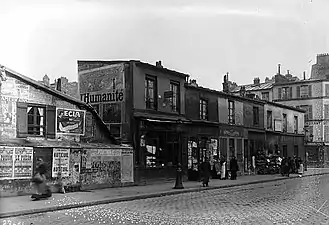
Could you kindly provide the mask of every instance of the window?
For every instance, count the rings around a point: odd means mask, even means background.
[[[235,124],[235,106],[234,101],[230,100],[228,102],[228,122],[231,124]]]
[[[282,99],[288,99],[292,98],[292,87],[283,87],[282,90]]]
[[[324,111],[324,119],[329,119],[329,105],[327,104],[325,104],[324,107],[325,108]]]
[[[283,132],[287,132],[287,114],[283,114]]]
[[[329,141],[329,126],[325,126],[324,129],[324,141],[327,142]]]
[[[180,108],[180,84],[177,82],[171,81],[170,86],[170,91],[172,92],[172,96],[170,100],[172,109],[172,112],[179,112]]]
[[[325,96],[327,96],[328,98],[329,94],[329,84],[325,84]]]
[[[152,109],[156,110],[157,108],[157,82],[156,77],[146,76],[145,83],[145,98],[146,108],[148,109]]]
[[[93,107],[98,114],[100,114],[100,105],[98,104],[92,104],[91,106]]]
[[[272,129],[272,111],[268,110],[267,113],[267,129]]]
[[[200,115],[200,119],[203,120],[208,120],[208,101],[204,99],[200,99],[200,110],[199,108]]]
[[[262,100],[269,101],[269,92],[263,92],[262,95]]]
[[[258,126],[259,124],[259,108],[257,107],[253,107],[253,124],[254,126]]]
[[[307,85],[302,85],[300,89],[300,94],[301,98],[309,97],[309,86]]]
[[[28,134],[31,135],[41,136],[45,136],[45,109],[44,107],[34,106],[29,106],[27,107],[28,123]]]
[[[313,116],[312,115],[312,105],[302,105],[298,108],[300,108],[306,111],[304,115],[304,120],[306,121],[311,120]]]
[[[296,133],[297,135],[298,131],[298,117],[296,116],[294,116],[294,133]]]
[[[106,104],[103,104],[103,119],[105,123],[121,123],[121,103],[110,103]]]

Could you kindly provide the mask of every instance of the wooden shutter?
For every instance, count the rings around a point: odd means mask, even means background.
[[[323,134],[324,138],[324,141],[327,142],[329,141],[329,126],[325,126],[324,129],[324,136]]]
[[[311,120],[313,118],[312,111],[312,105],[309,105],[308,108],[308,120]]]
[[[312,85],[310,85],[308,86],[309,90],[309,97],[312,97]]]
[[[329,119],[329,105],[327,104],[323,105],[325,106],[324,111],[324,115],[325,119]]]
[[[17,118],[16,125],[17,123],[17,137],[27,137],[28,135],[28,127],[27,110],[27,104],[22,102],[17,102],[17,110],[16,114]]]
[[[282,88],[278,88],[278,99],[281,99],[282,97]]]
[[[329,96],[329,84],[325,84],[325,95],[328,96]]]
[[[56,124],[56,107],[54,106],[47,106],[46,109],[46,135],[47,139],[55,139],[56,137],[56,130],[55,132]]]
[[[296,97],[299,98],[300,98],[300,86],[297,86],[296,89]]]
[[[289,90],[289,98],[292,99],[292,87],[290,87]]]

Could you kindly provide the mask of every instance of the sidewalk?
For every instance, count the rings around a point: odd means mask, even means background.
[[[47,200],[41,201],[31,201],[30,196],[6,197],[0,199],[0,218],[47,212],[59,210],[109,203],[126,201],[178,194],[180,193],[195,192],[212,189],[225,188],[229,187],[268,182],[286,179],[291,179],[298,178],[298,175],[294,174],[289,177],[289,178],[278,175],[254,175],[238,177],[238,180],[220,180],[214,179],[210,181],[210,187],[206,188],[202,187],[200,182],[188,181],[183,183],[184,189],[177,190],[173,188],[175,182],[156,184],[143,186],[139,186],[116,188],[112,188],[62,194],[55,193],[52,197]],[[304,176],[312,176],[324,174],[329,174],[329,168],[308,168],[308,171],[305,172]]]

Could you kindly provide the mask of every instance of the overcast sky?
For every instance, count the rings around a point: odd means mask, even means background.
[[[305,69],[309,75],[311,65],[315,62],[316,54],[329,52],[328,46],[329,22],[328,18],[329,6],[328,0],[210,0],[188,0],[184,1],[174,0],[157,1],[147,0],[114,1],[110,0],[20,0],[0,0],[1,45],[0,54],[0,63],[16,71],[40,81],[45,73],[53,80],[58,77],[65,76],[72,80],[77,80],[77,59],[115,60],[120,59],[136,59],[154,64],[161,59],[165,67],[189,74],[204,86],[221,90],[224,73],[229,72],[231,80],[241,84],[251,83],[254,77],[260,77],[263,82],[266,76],[272,77],[277,72],[277,64],[281,62],[284,73],[288,69],[294,74],[300,77]]]

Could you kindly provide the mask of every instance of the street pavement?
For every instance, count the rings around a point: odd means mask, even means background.
[[[261,183],[227,188],[215,189],[207,189],[197,192],[191,192],[173,195],[122,202],[83,207],[31,215],[0,219],[0,224],[24,224],[28,225],[33,224],[123,224],[215,224],[329,224],[329,175],[324,175],[320,176],[311,176],[293,179],[278,180],[274,182]]]

